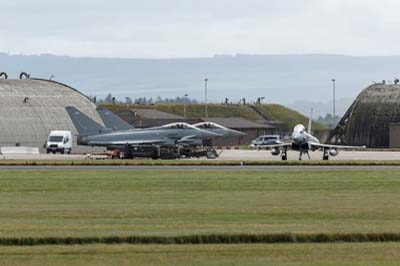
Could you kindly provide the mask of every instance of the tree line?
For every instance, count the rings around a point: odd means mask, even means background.
[[[199,102],[195,99],[189,98],[187,97],[163,98],[159,96],[158,95],[155,99],[151,97],[149,98],[145,97],[141,97],[132,99],[131,97],[126,97],[123,99],[118,99],[110,93],[104,98],[99,98],[95,96],[93,97],[89,97],[91,98],[93,102],[97,103],[122,104],[120,103],[127,104],[141,104],[145,105],[157,103],[197,103]]]

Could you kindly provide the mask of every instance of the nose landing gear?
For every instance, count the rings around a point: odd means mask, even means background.
[[[309,160],[311,159],[309,154],[308,150],[303,152],[304,151],[300,150],[299,159],[300,160],[302,160],[302,157],[303,153],[306,154]]]

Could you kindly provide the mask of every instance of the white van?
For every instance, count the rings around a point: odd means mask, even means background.
[[[59,130],[57,131],[51,131],[49,135],[47,140],[46,147],[47,153],[53,152],[54,154],[57,152],[61,152],[61,154],[67,153],[70,154],[72,150],[72,136],[71,131],[63,131]]]

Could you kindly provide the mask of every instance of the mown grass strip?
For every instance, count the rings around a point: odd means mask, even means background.
[[[266,244],[283,243],[323,243],[346,242],[352,243],[375,242],[400,242],[400,233],[370,233],[366,234],[358,233],[352,233],[346,234],[342,233],[332,234],[293,234],[288,233],[284,234],[238,234],[230,235],[226,234],[216,235],[198,235],[186,236],[166,237],[148,236],[110,237],[66,237],[30,238],[0,238],[0,246],[26,246],[49,245],[79,245],[102,244],[150,244],[175,245],[180,244],[184,245],[191,244],[253,244],[262,243]]]
[[[241,166],[239,165],[246,166],[400,166],[400,160],[384,161],[357,160],[339,161],[272,161],[260,160],[250,161],[242,160],[244,161],[232,160],[79,160],[73,161],[29,160],[0,160],[0,166]]]

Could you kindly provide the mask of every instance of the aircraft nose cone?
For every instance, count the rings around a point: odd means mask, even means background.
[[[304,135],[302,134],[295,134],[293,137],[293,141],[298,144],[304,143],[306,140]]]

